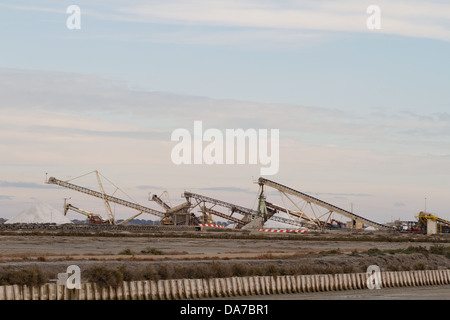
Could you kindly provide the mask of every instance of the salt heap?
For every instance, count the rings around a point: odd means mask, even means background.
[[[49,205],[44,203],[37,203],[28,209],[22,212],[18,215],[6,221],[5,224],[22,223],[48,223],[63,224],[72,223],[69,219],[65,217],[61,211],[57,210]]]

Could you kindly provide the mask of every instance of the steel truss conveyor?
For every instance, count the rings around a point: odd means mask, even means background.
[[[369,220],[346,210],[335,206],[326,202],[313,197],[306,194],[270,180],[260,177],[258,180],[258,184],[261,186],[265,185],[273,188],[281,192],[289,194],[300,198],[309,203],[312,203],[319,206],[329,210],[330,213],[333,212],[340,214],[349,218],[353,221],[361,222],[365,225],[373,227],[380,230],[393,230],[394,228],[386,225]]]
[[[231,214],[226,214],[218,211],[211,208],[203,208],[208,213],[213,214],[231,221],[237,223],[241,227],[246,225],[252,221],[261,214],[257,211],[237,205],[202,195],[189,192],[184,192],[183,196],[189,201],[189,199],[196,199],[198,203],[202,202],[206,202],[216,206],[224,207],[231,210]],[[275,221],[294,226],[299,227],[304,227],[304,225],[301,221],[293,220],[288,218],[280,217],[273,215],[273,212],[271,212],[269,219]],[[232,216],[235,212],[244,216],[240,219]]]
[[[96,191],[83,187],[64,181],[57,179],[51,176],[46,183],[50,184],[54,184],[83,193],[108,201],[134,209],[140,212],[144,212],[161,218],[165,218],[165,213],[146,207],[136,203],[125,200],[103,193]]]
[[[236,223],[241,226],[245,225],[256,217],[258,213],[256,211],[240,206],[220,200],[209,197],[203,195],[197,194],[190,192],[185,192],[182,196],[186,198],[187,202],[191,199],[195,199],[199,205],[200,202],[207,203],[214,205],[210,208],[204,208],[205,211],[211,214],[213,214],[221,217]],[[231,214],[225,214],[211,208],[215,206],[219,206],[231,210]],[[244,216],[242,219],[231,216],[235,213],[237,213]]]
[[[239,226],[243,226],[247,224],[248,223],[242,220],[231,216],[210,208],[205,208],[205,211],[208,213],[213,214],[220,217],[224,218],[233,222],[239,225]]]

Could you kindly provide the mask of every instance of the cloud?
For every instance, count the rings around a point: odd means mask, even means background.
[[[55,186],[49,185],[42,183],[44,184],[40,184],[32,182],[16,182],[4,181],[0,181],[0,187],[11,188],[26,188],[35,189],[39,189],[58,188]]]
[[[438,112],[440,113],[435,113],[434,116],[436,116],[439,121],[441,121],[450,122],[450,113],[444,112]]]
[[[227,1],[185,1],[173,0],[161,2],[157,1],[143,4],[131,4],[117,8],[117,13],[140,22],[177,25],[259,29],[276,30],[320,31],[330,33],[342,32],[351,33],[368,33],[366,22],[368,15],[366,11],[367,7],[373,3],[367,1],[363,2],[359,0],[282,2],[276,1],[239,1],[235,0]],[[383,34],[437,39],[446,41],[450,41],[450,34],[448,18],[450,11],[450,5],[441,1],[412,1],[399,0],[395,1],[377,1],[377,5],[381,8],[382,29],[377,31]]]
[[[148,91],[132,90],[125,85],[98,77],[67,73],[28,71],[3,68],[0,72],[0,92],[3,104],[1,120],[13,130],[13,124],[19,123],[22,128],[27,127],[34,132],[55,135],[63,131],[67,134],[82,135],[130,135],[159,134],[167,134],[167,128],[174,128],[191,124],[201,116],[201,120],[207,120],[207,125],[218,128],[235,127],[279,127],[299,129],[295,116],[310,120],[327,122],[345,118],[350,119],[351,115],[338,110],[271,103],[264,103],[221,99]],[[314,128],[315,124],[305,121],[304,126],[308,129]],[[20,110],[30,111],[24,115]],[[285,112],[279,112],[280,108]],[[36,118],[41,119],[37,123]]]
[[[316,195],[320,195],[340,197],[369,197],[374,196],[370,194],[360,193],[314,193]],[[311,194],[313,194],[312,193],[308,193]]]
[[[243,101],[192,96],[130,89],[126,85],[98,77],[69,73],[29,71],[10,69],[0,69],[0,92],[3,104],[1,121],[4,128],[12,131],[27,127],[31,132],[57,138],[62,135],[75,137],[86,136],[121,137],[133,139],[161,139],[168,136],[174,128],[192,126],[193,120],[203,120],[206,126],[225,129],[230,127],[253,128],[280,128],[289,136],[298,135],[302,132],[313,132],[318,135],[326,134],[372,136],[383,138],[390,136],[395,129],[399,134],[403,130],[417,128],[420,118],[407,122],[389,115],[389,122],[384,118],[376,121],[371,114],[348,112],[330,108],[309,107],[300,105]],[[435,130],[435,124],[428,126],[427,130]],[[449,122],[442,122],[443,130],[448,130],[445,126]],[[298,119],[303,119],[300,127]],[[28,110],[25,114],[19,110]],[[27,93],[23,95],[24,87]],[[34,121],[39,117],[39,122]]]
[[[195,189],[206,191],[229,192],[248,193],[253,193],[255,192],[246,188],[228,187],[208,187],[206,188],[197,188]]]
[[[450,120],[447,113],[415,113],[408,111],[393,111],[381,109],[353,112],[336,109],[277,103],[267,103],[221,99],[130,89],[126,85],[99,77],[69,73],[19,70],[2,68],[0,72],[0,94],[3,106],[0,110],[0,149],[6,156],[2,159],[3,163],[26,163],[29,154],[33,154],[33,160],[42,164],[67,162],[90,163],[95,159],[99,163],[126,163],[130,157],[143,164],[150,158],[161,163],[168,160],[171,132],[179,127],[192,131],[194,120],[203,120],[204,129],[215,128],[222,130],[229,128],[280,129],[282,146],[288,150],[295,145],[305,148],[320,146],[325,154],[338,154],[346,152],[350,156],[355,149],[395,154],[400,152],[406,154],[428,153],[437,156],[446,156],[445,151],[449,149]],[[30,91],[23,95],[24,90]]]
[[[119,30],[103,35],[98,34],[90,36],[141,41],[216,44],[228,45],[233,44],[277,43],[295,45],[307,45],[312,41],[334,38],[338,35],[350,35],[354,34],[402,36],[450,41],[450,4],[437,0],[426,1],[412,0],[380,0],[375,3],[381,8],[381,30],[367,30],[366,21],[369,15],[366,11],[373,1],[349,0],[302,1],[212,0],[207,1],[189,0],[167,0],[165,1],[136,1],[122,2],[114,1],[95,3],[78,1],[83,16],[92,21],[112,21],[118,23],[136,23],[140,25],[161,26],[169,26],[170,30],[166,28],[152,28],[152,32],[136,32],[130,37]],[[27,0],[15,5],[3,4],[2,6],[9,9],[51,14],[65,14],[65,9],[56,1],[37,6]]]
[[[347,29],[356,24],[348,18],[360,16],[357,21],[365,20],[367,7],[369,2],[362,3],[356,0],[338,1],[307,1],[297,2],[261,1],[214,0],[210,1],[188,1],[171,0],[163,2],[153,1],[136,5],[131,3],[127,6],[116,7],[118,12],[127,13],[137,18],[142,22],[162,22],[216,25],[270,27],[291,29],[295,28],[326,29],[332,30]],[[430,1],[425,4],[418,1],[400,1],[378,1],[380,8],[386,7],[393,16],[408,18],[419,16],[446,19],[445,12],[450,6],[439,1]]]
[[[141,186],[137,186],[136,188],[142,190],[150,190],[154,189],[159,190],[163,190],[163,188],[158,186],[148,185],[139,185]]]
[[[1,195],[0,196],[0,200],[12,200],[14,197],[15,196]]]

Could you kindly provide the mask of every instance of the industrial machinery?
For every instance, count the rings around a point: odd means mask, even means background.
[[[450,233],[450,221],[441,218],[433,214],[421,211],[416,217],[418,220],[417,227],[425,234],[446,233]]]
[[[65,201],[64,208],[64,214],[66,217],[68,210],[71,210],[82,214],[86,216],[87,218],[88,223],[93,224],[110,224],[111,222],[107,220],[105,220],[99,215],[76,207]]]
[[[113,225],[117,225],[124,224],[135,218],[143,213],[147,213],[160,218],[160,223],[163,225],[196,225],[200,223],[200,221],[195,215],[190,212],[190,203],[186,202],[174,207],[172,207],[166,203],[159,197],[155,195],[150,199],[157,203],[163,208],[165,213],[142,205],[133,200],[131,201],[122,199],[115,195],[118,190],[123,191],[121,190],[97,171],[94,171],[89,173],[67,181],[63,181],[53,177],[48,178],[46,181],[47,184],[53,184],[99,198],[103,200],[108,217],[107,221]],[[116,221],[112,212],[110,203],[115,203],[138,211],[138,213],[118,223]],[[70,181],[82,177],[92,173],[95,173],[100,192],[74,184]],[[102,177],[114,186],[115,190],[112,194],[106,194],[102,181]],[[67,208],[86,215],[89,214],[87,211],[81,210],[73,206]]]
[[[269,218],[273,221],[281,222],[297,228],[304,227],[302,223],[296,220],[275,216],[276,210],[272,209],[273,208],[259,206],[258,211],[213,198],[190,192],[185,192],[182,196],[186,198],[186,200],[190,202],[192,198],[196,203],[191,208],[199,207],[203,215],[206,216],[214,215],[233,222],[236,229],[247,228],[260,228]],[[220,207],[223,211],[218,211]],[[224,209],[229,212],[223,212]]]
[[[234,223],[234,227],[238,229],[248,229],[259,228],[269,221],[279,222],[294,228],[303,228],[319,230],[346,227],[345,223],[338,221],[331,215],[335,213],[351,219],[350,228],[370,226],[380,230],[396,230],[394,227],[375,222],[286,186],[264,178],[259,178],[257,182],[260,188],[258,195],[258,204],[256,210],[191,192],[184,192],[182,196],[187,200],[178,206],[173,206],[162,199],[162,197],[155,194],[149,196],[149,200],[156,202],[162,209],[162,211],[143,206],[134,201],[125,200],[115,195],[118,190],[122,191],[108,180],[115,188],[113,193],[106,193],[102,181],[102,175],[97,171],[93,171],[97,179],[99,191],[76,185],[71,181],[80,177],[65,181],[53,177],[47,178],[46,183],[53,184],[102,199],[104,203],[108,218],[104,220],[113,225],[118,225],[111,210],[110,202],[136,210],[138,213],[119,223],[124,224],[145,212],[159,218],[162,225],[187,226],[195,226],[199,224],[214,224],[213,216],[222,218]],[[266,200],[266,186],[277,190],[282,197],[283,205],[279,205]],[[88,216],[99,223],[101,218],[69,204],[65,204],[65,212],[70,209]],[[200,209],[201,216],[197,216],[192,212],[196,208]],[[289,202],[295,208],[289,209],[285,201]],[[168,195],[167,190],[163,193]]]
[[[264,197],[264,186],[267,186],[279,191],[281,195],[285,196],[295,207],[297,211],[285,211],[292,216],[302,219],[306,225],[310,228],[322,230],[330,226],[333,221],[331,218],[333,212],[351,219],[351,228],[369,226],[379,230],[394,230],[393,227],[378,223],[365,218],[316,198],[278,183],[261,177],[257,182],[260,186],[260,197]],[[293,196],[298,200],[302,200],[303,204],[299,206],[298,201],[294,201]],[[266,206],[271,206],[271,204],[266,202]],[[307,208],[310,213],[306,213]]]
[[[202,222],[195,215],[190,212],[191,206],[191,202],[187,201],[177,206],[173,207],[162,200],[160,196],[153,194],[150,200],[154,201],[162,207],[165,211],[165,217],[161,220],[162,224],[167,225],[196,225]],[[168,194],[166,190],[163,194]]]
[[[419,226],[419,225],[418,221],[407,221],[395,220],[389,224],[398,231],[402,233],[420,234],[424,232],[423,231]]]
[[[257,214],[253,210],[232,204],[227,202],[202,195],[190,192],[183,192],[185,193],[181,196],[185,198],[187,202],[191,203],[191,199],[195,201],[191,208],[192,210],[198,206],[201,211],[203,221],[213,221],[212,214],[230,221],[235,224],[235,228],[240,229],[252,220],[252,217]],[[217,207],[225,208],[229,212],[222,212],[214,208]],[[236,212],[238,216],[234,215]]]
[[[115,219],[110,206],[110,202],[118,204],[138,211],[138,213],[123,221],[120,223],[126,223],[143,213],[147,213],[158,217],[162,219],[166,216],[164,213],[141,205],[134,201],[130,201],[119,198],[113,195],[106,194],[98,171],[94,171],[90,173],[95,173],[99,184],[100,192],[76,185],[68,181],[63,181],[53,177],[48,178],[46,181],[47,184],[53,184],[99,198],[103,200],[108,216],[108,221],[113,225],[118,225]],[[118,189],[116,186],[116,192]],[[75,178],[70,180],[77,179]]]

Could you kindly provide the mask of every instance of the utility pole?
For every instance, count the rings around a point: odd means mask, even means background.
[[[426,214],[427,206],[427,199],[425,196],[425,211],[424,211]]]

